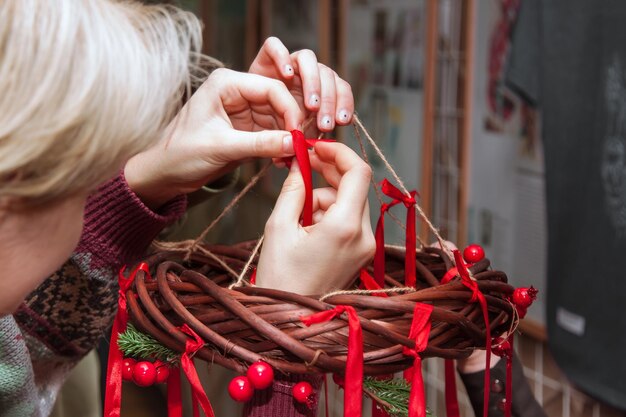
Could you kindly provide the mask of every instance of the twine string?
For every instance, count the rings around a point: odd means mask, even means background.
[[[273,163],[270,161],[256,174],[252,177],[250,181],[231,201],[223,210],[203,231],[191,244],[188,249],[184,260],[189,260],[191,255],[204,240],[206,236],[215,225],[224,218],[226,214],[230,212],[237,204],[256,184],[268,171]],[[238,278],[238,273],[234,275]]]
[[[385,288],[369,290],[339,290],[328,293],[319,298],[319,301],[324,301],[327,299],[337,295],[365,295],[385,293],[388,294],[408,292],[415,292],[417,288],[411,287],[395,287],[393,288]]]
[[[251,254],[243,268],[241,272],[237,278],[236,282],[233,283],[227,288],[232,289],[240,286],[245,282],[245,277],[248,271],[262,244],[264,239],[264,235],[262,235],[257,242]]]
[[[409,196],[409,193],[405,185],[391,165],[385,156],[369,133],[365,128],[358,116],[355,113],[353,117],[355,125],[362,131],[388,171],[397,183],[402,192]],[[438,241],[441,246],[443,251],[453,259],[451,252],[447,248],[444,244],[444,240],[427,216],[419,204],[415,203],[415,208],[420,216],[425,222]],[[362,139],[358,130],[355,129],[358,141],[361,141]],[[419,242],[423,245],[423,242]]]

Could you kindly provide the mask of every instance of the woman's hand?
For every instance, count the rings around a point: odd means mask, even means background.
[[[292,138],[288,131],[295,129],[302,123],[304,117],[295,99],[283,82],[257,75],[241,73],[225,69],[217,69],[211,75],[186,104],[167,130],[165,137],[160,143],[130,159],[125,168],[126,180],[133,191],[150,207],[155,209],[177,195],[192,192],[229,171],[236,164],[253,157],[270,157],[279,158],[293,155]]]
[[[304,294],[321,294],[332,290],[345,288],[357,275],[360,268],[371,261],[375,250],[375,240],[371,229],[367,199],[371,175],[371,168],[346,146],[338,143],[317,143],[311,155],[311,167],[322,174],[331,187],[314,190],[313,207],[313,225],[303,228],[299,222],[305,199],[304,184],[297,163],[294,162],[276,204],[275,208],[266,225],[264,241],[257,270],[256,285]]]
[[[301,50],[290,54],[282,42],[277,37],[270,37],[265,42],[250,67],[249,72],[281,80],[288,86],[289,90],[296,99],[307,119],[310,114],[316,114],[317,127],[320,131],[327,132],[333,130],[336,125],[345,125],[351,122],[354,111],[354,101],[350,85],[338,76],[335,71],[322,64],[318,63],[316,56],[311,50]]]

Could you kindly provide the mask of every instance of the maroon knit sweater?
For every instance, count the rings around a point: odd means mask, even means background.
[[[32,403],[42,415],[49,415],[59,389],[68,373],[79,360],[95,347],[112,323],[117,307],[117,272],[121,265],[140,259],[158,233],[166,226],[180,217],[186,209],[186,198],[182,196],[174,199],[160,209],[158,213],[147,208],[130,189],[122,174],[100,187],[89,199],[86,206],[83,233],[76,251],[64,266],[30,294],[13,316],[20,337],[12,336],[28,349],[15,349],[26,358],[9,358],[16,361],[30,361],[33,369],[25,374],[26,381],[17,385],[10,393],[0,392],[0,398],[10,399],[16,404]],[[297,377],[277,379],[273,388],[258,393],[246,407],[245,415],[249,417],[271,416],[278,417],[314,416],[316,411],[294,405],[290,389]],[[318,389],[320,380],[311,380]]]

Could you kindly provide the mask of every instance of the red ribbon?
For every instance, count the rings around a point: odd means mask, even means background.
[[[183,410],[182,408],[181,387],[181,383],[180,370],[172,368],[169,375],[167,382],[167,395],[168,417],[182,417]]]
[[[143,271],[150,277],[148,265],[142,262],[131,274],[128,279],[124,277],[125,266],[119,271],[118,280],[119,287],[118,294],[118,310],[115,317],[111,334],[107,368],[106,387],[104,406],[104,417],[119,417],[121,412],[122,386],[122,367],[123,355],[118,345],[118,335],[126,330],[128,318],[127,307],[126,292],[131,286],[139,270]]]
[[[425,350],[428,344],[429,336],[431,328],[431,322],[430,318],[433,310],[433,306],[428,304],[416,303],[413,314],[413,318],[409,334],[409,338],[415,341],[415,348],[403,347],[403,355],[412,356],[415,358],[412,370],[412,374],[409,379],[411,380],[411,389],[409,401],[409,417],[426,417],[426,411],[424,385],[421,367],[421,358],[419,353]]]
[[[360,280],[366,290],[381,290],[382,288],[380,284],[364,269],[360,269]],[[388,294],[381,292],[375,292],[370,295],[386,298],[388,297]]]
[[[447,417],[460,417],[459,405],[458,402],[456,386],[456,376],[454,366],[454,361],[450,359],[446,359],[444,363],[445,367],[444,378],[445,376],[445,392],[446,414]]]
[[[189,336],[185,343],[185,351],[181,357],[181,366],[190,384],[192,390],[193,408],[193,413],[194,417],[199,417],[198,406],[198,402],[207,417],[214,417],[214,413],[210,402],[203,389],[193,362],[192,357],[195,353],[203,347],[205,343],[187,324],[182,324],[181,331]]]
[[[514,333],[511,333],[509,337],[510,348],[506,356],[506,379],[505,398],[506,402],[505,407],[505,417],[511,417],[512,411],[512,381],[513,353]]]
[[[250,284],[255,285],[256,283],[256,268],[254,268],[252,272],[249,280],[250,282]]]
[[[306,140],[302,131],[298,130],[291,130],[295,155],[303,178],[305,189],[305,202],[302,217],[302,226],[308,226],[312,224],[312,208],[313,201],[312,172],[308,152],[308,148]]]
[[[411,191],[408,196],[394,186],[385,178],[381,184],[381,189],[384,194],[394,199],[391,203],[381,205],[381,214],[376,229],[376,251],[374,265],[374,277],[380,286],[384,284],[384,265],[385,267],[384,243],[384,213],[391,207],[402,202],[407,209],[406,230],[405,279],[405,286],[416,286],[416,261],[415,257],[416,245],[416,214],[414,210],[416,191]]]
[[[307,326],[329,321],[345,312],[348,317],[348,324],[349,328],[348,339],[348,348],[346,369],[345,376],[344,399],[344,417],[361,417],[362,413],[363,360],[363,341],[361,325],[357,314],[354,308],[350,306],[338,305],[334,309],[322,311],[308,316],[304,316],[299,319]]]
[[[461,282],[472,291],[472,296],[469,302],[479,302],[481,307],[486,328],[486,341],[485,345],[486,355],[486,362],[484,382],[484,402],[483,417],[488,417],[490,389],[490,371],[491,349],[491,335],[487,304],[484,296],[478,287],[476,281],[472,279],[460,253],[459,250],[454,250],[453,252],[457,269],[461,278]]]

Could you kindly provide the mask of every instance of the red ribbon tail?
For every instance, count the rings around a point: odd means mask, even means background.
[[[447,417],[460,417],[459,407],[457,395],[456,382],[456,375],[454,367],[454,361],[450,359],[445,359],[445,393],[446,413]]]
[[[182,407],[181,388],[181,384],[180,369],[172,368],[169,375],[167,383],[167,397],[168,417],[182,417]]]
[[[363,341],[361,325],[357,314],[353,307],[347,306],[346,310],[349,320],[348,349],[345,380],[344,397],[344,417],[362,417],[362,399],[363,377]]]
[[[512,413],[512,385],[513,383],[512,378],[513,368],[513,348],[512,350],[514,334],[512,332],[509,337],[509,341],[511,346],[511,350],[506,358],[506,381],[505,398],[506,402],[505,407],[505,417],[511,417]]]
[[[121,413],[122,383],[122,365],[123,355],[119,348],[117,343],[120,324],[120,311],[118,310],[112,329],[111,333],[107,367],[106,387],[103,417],[119,417]]]
[[[210,402],[203,389],[194,365],[192,360],[187,353],[184,353],[181,358],[181,366],[191,386],[192,394],[192,398],[199,403],[206,416],[207,417],[214,417],[214,413]]]
[[[416,284],[416,213],[413,204],[407,207],[406,243],[405,264],[405,271],[406,275],[405,282],[406,286],[414,287]]]
[[[360,278],[361,282],[365,288],[365,289],[370,290],[379,290],[383,288],[377,283],[375,279],[371,277],[365,269],[360,269]],[[384,298],[389,295],[383,292],[377,293],[375,292],[370,295],[382,297]]]
[[[418,353],[415,359],[413,368],[415,372],[414,372],[409,401],[409,410],[408,417],[426,417],[425,396],[425,391],[421,366],[421,358]]]

